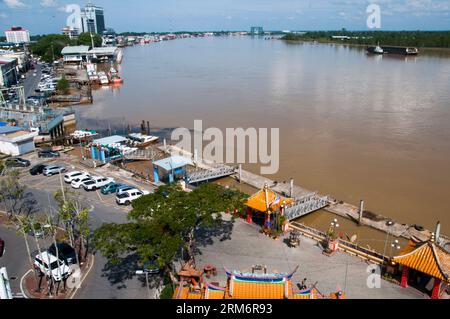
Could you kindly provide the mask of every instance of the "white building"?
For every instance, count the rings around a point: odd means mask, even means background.
[[[78,63],[85,61],[89,51],[89,47],[87,46],[67,46],[62,49],[61,54],[63,55],[63,59],[65,63],[69,63],[73,62]]]
[[[30,41],[30,35],[28,30],[24,29],[21,27],[13,27],[10,29],[5,31],[6,39],[7,42],[18,44],[25,43],[29,43]]]
[[[65,35],[67,35],[70,39],[74,39],[78,38],[79,34],[79,29],[77,28],[71,27],[69,26],[65,26],[62,30],[62,34]]]
[[[0,152],[7,155],[16,156],[25,154],[31,152],[35,150],[34,138],[39,133],[29,131],[24,129],[20,127],[10,126],[4,126],[0,128]]]

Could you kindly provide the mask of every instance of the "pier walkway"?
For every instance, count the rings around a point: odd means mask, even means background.
[[[247,184],[261,190],[266,183],[274,191],[282,195],[294,198],[297,201],[287,210],[290,220],[295,219],[321,209],[325,210],[339,216],[353,221],[358,223],[359,217],[359,208],[348,203],[339,202],[329,196],[324,196],[296,185],[293,186],[292,193],[290,195],[290,183],[281,182],[276,182],[265,177],[243,170],[230,176],[239,181],[239,175],[241,179],[240,182]],[[413,239],[421,241],[428,240],[431,236],[431,231],[427,230],[419,231],[412,225],[396,222],[389,218],[384,216],[373,214],[367,214],[365,210],[361,221],[361,225],[365,225],[397,237],[402,237],[408,239]],[[172,145],[166,147],[160,146],[159,149],[169,154],[184,156],[192,159],[193,155]],[[195,162],[197,167],[207,170],[213,170],[216,164],[203,160]],[[450,245],[450,237],[440,234],[440,244],[444,247]],[[306,197],[313,200],[302,202]],[[394,222],[389,227],[388,221]]]
[[[200,183],[201,182],[213,180],[220,178],[226,177],[234,174],[236,169],[232,167],[224,165],[219,166],[214,168],[208,169],[201,169],[190,172],[187,175],[187,182],[190,184]]]

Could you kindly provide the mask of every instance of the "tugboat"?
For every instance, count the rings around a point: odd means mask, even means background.
[[[368,47],[367,50],[369,53],[376,54],[384,54],[385,52],[379,45],[378,43],[376,47]]]
[[[383,54],[384,52],[384,50],[378,45],[377,45],[374,50],[373,52],[376,54]]]

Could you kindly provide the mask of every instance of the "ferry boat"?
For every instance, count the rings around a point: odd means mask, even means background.
[[[127,137],[132,145],[138,148],[145,148],[156,142],[159,138],[160,137],[139,133],[132,133],[127,136]]]

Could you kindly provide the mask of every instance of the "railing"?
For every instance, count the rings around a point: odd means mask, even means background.
[[[149,160],[153,160],[158,156],[161,154],[157,150],[151,149],[138,149],[131,152],[124,154],[124,158],[127,159],[134,159]]]
[[[188,183],[193,184],[191,183],[196,183],[204,181],[211,180],[231,175],[235,173],[235,168],[227,166],[223,166],[210,170],[199,170],[191,172],[188,174],[187,179]]]
[[[286,207],[285,212],[285,216],[288,220],[292,220],[308,214],[312,212],[316,211],[325,207],[328,205],[328,201],[326,198],[317,196],[316,194],[310,194],[300,199],[296,200],[293,204]]]
[[[387,262],[389,259],[389,257],[372,250],[365,248],[353,243],[344,240],[339,238],[338,241],[340,250],[357,256],[370,261],[380,264]],[[327,237],[326,233],[318,230],[296,222],[292,222],[290,226],[293,229],[298,231],[305,236],[313,239],[319,241],[324,241]]]

